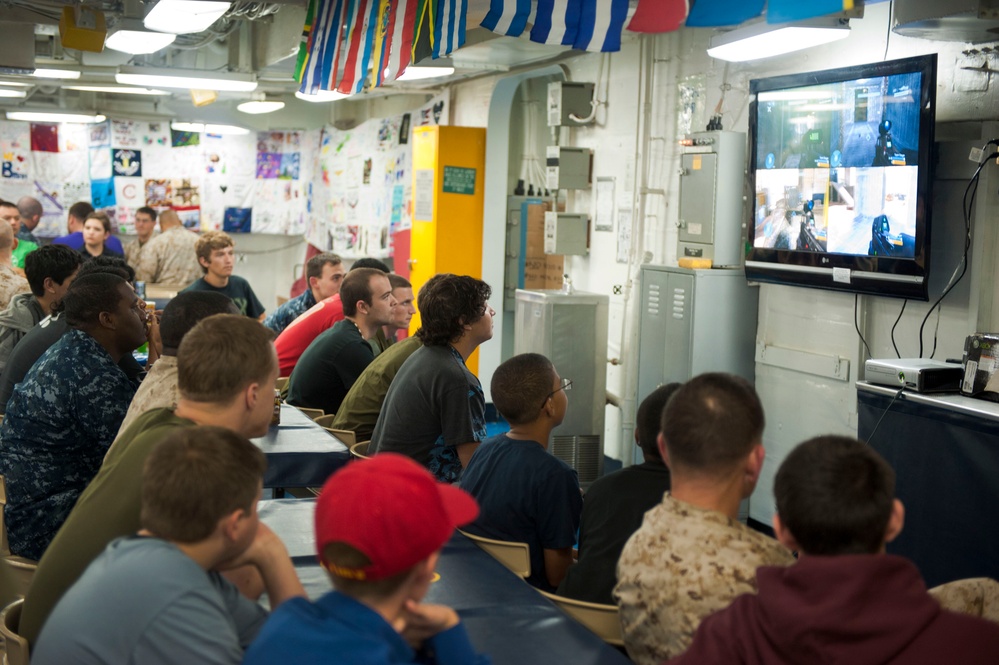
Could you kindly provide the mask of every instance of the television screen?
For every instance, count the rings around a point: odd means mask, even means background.
[[[929,271],[929,201],[936,83],[936,55],[751,81],[750,176],[754,194],[749,230],[746,272],[750,279],[926,300]]]

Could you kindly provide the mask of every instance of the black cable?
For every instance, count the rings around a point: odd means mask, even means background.
[[[857,332],[860,339],[866,348],[868,357],[873,357],[870,349],[859,328],[859,325],[857,321],[858,313],[858,309],[859,293],[855,293],[854,320],[855,328]]]
[[[895,341],[895,332],[896,328],[900,321],[905,310],[908,301],[907,299],[903,301],[903,304],[898,316],[891,330],[891,338],[892,344],[898,358],[901,358],[898,348]]]
[[[934,310],[939,306],[942,301],[956,286],[966,274],[968,266],[968,255],[971,243],[971,214],[976,196],[982,168],[991,160],[999,156],[999,152],[995,152],[980,162],[978,167],[968,183],[962,202],[962,208],[965,224],[965,241],[962,259],[962,268],[958,278],[949,284],[927,312],[921,324],[919,331],[919,358],[923,357],[923,336],[925,325]],[[935,354],[937,339],[937,334],[935,331],[933,353]]]
[[[886,32],[886,41],[884,54],[882,59],[886,60],[889,48],[892,23],[893,7],[893,0],[891,0],[889,4],[887,25]]]
[[[874,437],[874,435],[890,409],[905,390],[905,385],[896,392],[896,393],[889,404],[885,409],[875,426],[867,437],[867,443],[870,444]]]

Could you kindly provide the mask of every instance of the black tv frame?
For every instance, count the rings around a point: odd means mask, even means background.
[[[747,249],[745,269],[747,280],[927,301],[930,270],[931,211],[934,147],[937,55],[930,54],[910,58],[838,68],[824,71],[791,74],[750,81],[749,136],[749,163],[747,171],[747,190],[750,194],[750,203],[747,207]],[[765,248],[753,246],[756,231],[755,204],[757,161],[758,93],[910,73],[921,73],[915,245],[914,258],[899,258]],[[849,282],[839,281],[845,277],[843,270],[849,270]]]

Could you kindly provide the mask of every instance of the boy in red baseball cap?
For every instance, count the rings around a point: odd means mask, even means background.
[[[385,452],[368,460],[349,464],[328,479],[317,502],[315,518],[317,551],[320,561],[330,575],[335,590],[313,603],[301,598],[286,601],[271,616],[246,654],[243,665],[310,664],[334,660],[354,665],[410,663],[436,663],[440,665],[488,664],[490,659],[475,652],[455,611],[449,607],[422,603],[431,582],[441,547],[449,540],[455,528],[475,520],[479,507],[471,496],[454,486],[438,483],[425,468],[405,456]]]

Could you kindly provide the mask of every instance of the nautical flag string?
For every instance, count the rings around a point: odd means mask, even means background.
[[[580,6],[578,0],[538,0],[536,19],[530,34],[530,40],[539,43],[570,46],[575,43],[578,29],[580,14]]]
[[[389,61],[389,80],[395,80],[408,67],[411,61],[417,4],[416,0],[398,0],[396,7],[392,15],[392,20],[390,24]]]
[[[302,71],[300,91],[307,94],[313,94],[322,89],[332,89],[335,85],[336,68],[340,51],[340,33],[344,15],[344,0],[316,0],[316,10],[307,42],[307,53],[302,66]]]
[[[299,49],[297,56],[295,70],[295,80],[301,82],[304,74],[309,48],[309,43],[312,32],[317,0],[309,0],[305,22],[303,27],[302,36]]]
[[[435,39],[432,55],[434,59],[450,54],[464,44],[465,38],[465,25],[467,9],[467,0],[438,0],[434,31]]]
[[[384,78],[384,72],[388,65],[391,25],[394,14],[391,10],[390,0],[378,0],[378,12],[374,34],[374,41],[371,58],[371,65],[369,73],[369,87],[373,88],[381,85]]]
[[[812,0],[807,3],[803,3],[798,0],[770,0],[767,4],[767,23],[779,23],[814,18],[853,9],[854,5],[854,0]]]
[[[763,12],[765,0],[696,0],[690,9],[685,25],[689,27],[716,27],[737,25],[749,19],[760,16]]]
[[[427,57],[432,56],[434,44],[435,6],[435,0],[418,0],[415,23],[411,62],[418,62]]]
[[[639,0],[636,11],[626,29],[633,32],[644,33],[662,33],[676,31],[681,27],[689,12],[689,5],[688,0]]]
[[[517,37],[524,31],[531,12],[531,0],[491,0],[489,10],[480,25],[495,33]]]
[[[620,50],[620,41],[624,23],[627,17],[628,4],[627,0],[582,0],[579,24],[575,41],[573,45],[576,49],[599,52],[614,52]]]

